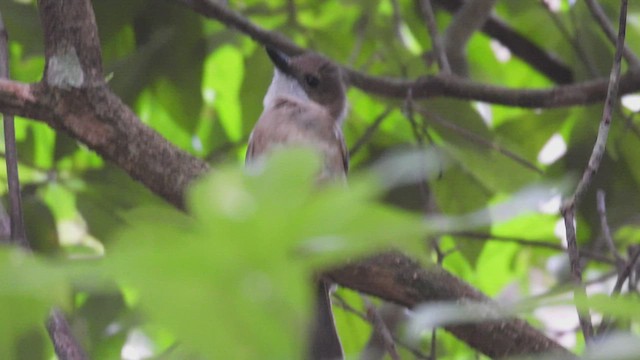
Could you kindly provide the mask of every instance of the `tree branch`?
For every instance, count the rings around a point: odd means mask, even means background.
[[[611,70],[606,99],[596,140],[590,158],[581,178],[573,194],[563,202],[562,209],[565,224],[567,239],[567,249],[570,260],[572,277],[575,284],[575,297],[581,297],[586,298],[586,290],[582,281],[582,273],[579,261],[575,225],[575,209],[581,197],[591,183],[593,178],[599,167],[605,150],[612,118],[612,113],[617,100],[622,56],[623,52],[626,32],[627,0],[621,0],[619,19],[619,26],[614,59]],[[578,316],[585,340],[590,341],[593,335],[593,327],[588,309],[584,311],[578,310]]]
[[[0,109],[22,116],[43,121],[56,130],[63,131],[122,168],[133,178],[141,182],[153,192],[180,208],[184,208],[183,192],[189,182],[209,169],[206,163],[177,148],[152,129],[142,123],[139,119],[106,85],[94,86],[90,88],[66,90],[50,87],[44,84],[28,85],[0,79]]]
[[[438,31],[433,9],[431,4],[431,0],[418,0],[417,4],[420,9],[421,14],[424,20],[432,42],[432,51],[435,55],[440,71],[444,74],[451,74],[451,68],[444,47],[443,40]]]
[[[29,244],[27,240],[23,218],[19,176],[18,169],[18,160],[15,136],[14,115],[9,113],[2,113],[4,134],[5,157],[7,178],[10,219],[10,241],[24,248],[29,248]],[[5,79],[9,78],[8,36],[2,16],[0,14],[0,79]]]
[[[69,0],[65,1],[49,0],[40,0],[39,5],[40,18],[44,32],[45,56],[46,60],[44,80],[52,86],[67,87],[86,87],[94,85],[99,85],[104,83],[102,72],[101,51],[95,19],[91,3],[84,0]]]
[[[347,79],[352,85],[372,94],[397,99],[404,99],[410,88],[414,99],[437,97],[450,97],[466,100],[474,100],[504,105],[531,108],[547,108],[588,104],[604,100],[607,92],[608,79],[604,78],[584,82],[579,84],[559,86],[549,89],[512,89],[479,83],[449,76],[432,76],[411,81],[371,76],[352,69],[343,67]],[[278,33],[265,30],[259,27],[221,3],[208,0],[177,0],[206,17],[217,20],[248,35],[259,43],[275,47],[291,55],[306,51]],[[640,70],[632,69],[620,79],[620,95],[640,90]]]
[[[565,84],[573,82],[573,72],[569,67],[550,55],[527,38],[510,27],[500,19],[494,16],[490,16],[482,28],[482,31],[499,42],[510,50],[512,54],[518,57],[543,74],[558,84]],[[450,12],[457,12],[464,4],[463,0],[433,0],[437,5]]]
[[[619,30],[616,50],[609,78],[605,102],[600,124],[595,144],[583,175],[575,190],[574,194],[564,203],[563,207],[576,206],[581,196],[586,190],[590,184],[593,177],[598,169],[605,150],[612,119],[612,115],[620,90],[622,79],[620,75],[621,69],[621,63],[624,45],[626,30],[627,0],[621,0],[621,4],[619,26]]]
[[[73,335],[70,327],[62,311],[54,308],[49,315],[46,326],[50,337],[51,337],[56,354],[61,360],[85,360],[89,359],[85,352],[79,345]]]
[[[441,301],[459,301],[463,299],[492,303],[490,299],[464,282],[437,266],[422,267],[416,262],[397,252],[388,252],[325,273],[336,283],[410,308],[426,302]],[[507,319],[505,320],[449,326],[445,329],[484,354],[492,358],[500,358],[528,354],[538,354],[546,352],[556,352],[569,357],[571,353],[520,319]]]
[[[604,12],[604,11],[597,1],[598,0],[586,0],[585,2],[595,20],[596,20],[607,37],[615,47],[617,40],[617,36],[614,28]],[[640,66],[640,59],[633,53],[629,47],[625,44],[623,48],[623,56],[629,65],[634,67]]]
[[[457,74],[464,77],[468,77],[468,69],[466,51],[467,43],[475,32],[483,26],[490,15],[496,0],[467,0],[464,4],[455,14],[451,22],[444,35],[444,42],[446,53],[450,63],[452,71]]]

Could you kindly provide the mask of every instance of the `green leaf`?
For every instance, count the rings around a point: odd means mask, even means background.
[[[340,184],[326,185],[318,189],[315,180],[319,165],[318,158],[311,151],[277,151],[261,166],[244,171],[235,166],[220,169],[198,181],[189,192],[188,201],[191,216],[187,216],[167,207],[139,209],[125,213],[128,223],[116,236],[117,243],[107,249],[106,269],[121,283],[137,293],[136,305],[155,322],[171,331],[179,341],[207,356],[239,359],[262,358],[296,358],[300,356],[305,338],[305,326],[310,308],[309,299],[312,274],[320,268],[351,257],[360,256],[393,244],[402,248],[418,250],[421,238],[428,232],[421,218],[377,203],[372,198],[377,194],[370,185],[357,183],[348,188]]]
[[[59,270],[36,258],[18,249],[9,249],[5,247],[0,247],[0,298],[0,307],[5,310],[0,313],[0,357],[8,359],[13,358],[13,343],[27,331],[36,326],[40,327],[46,318],[49,311],[54,304],[67,305],[67,301],[70,290],[64,279],[63,275]]]
[[[220,121],[227,134],[228,138],[232,141],[238,141],[242,136],[243,131],[242,124],[242,99],[239,95],[244,76],[244,64],[241,52],[236,48],[228,44],[217,49],[207,57],[204,66],[204,77],[202,87],[203,96],[207,105],[212,106],[216,109],[218,116],[217,121]]]

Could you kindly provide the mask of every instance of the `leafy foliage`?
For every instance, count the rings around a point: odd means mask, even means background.
[[[189,215],[167,206],[137,207],[122,214],[128,224],[111,236],[116,241],[108,246],[104,260],[79,262],[60,259],[51,263],[16,251],[3,250],[3,286],[0,290],[0,304],[25,312],[13,312],[0,328],[0,338],[6,346],[25,330],[40,323],[50,306],[66,302],[79,291],[90,299],[104,297],[116,284],[130,295],[128,306],[139,311],[197,353],[214,358],[251,359],[264,356],[271,358],[295,358],[301,354],[309,309],[308,286],[317,268],[362,255],[391,244],[411,249],[429,229],[420,218],[372,201],[376,193],[368,181],[355,182],[350,189],[338,184],[317,190],[314,179],[320,163],[314,153],[306,151],[276,154],[261,174],[249,174],[236,166],[222,168],[198,182],[189,193]]]
[[[261,47],[236,31],[205,19],[174,2],[143,0],[94,1],[108,82],[148,125],[186,151],[210,161],[217,170],[191,189],[188,215],[170,209],[147,190],[67,136],[26,118],[16,123],[25,202],[28,206],[28,235],[47,256],[30,256],[4,248],[0,253],[0,308],[0,336],[0,358],[49,358],[52,350],[40,325],[53,304],[75,311],[73,321],[93,359],[119,358],[137,332],[151,342],[152,354],[178,358],[192,354],[229,358],[296,358],[302,349],[309,305],[308,281],[318,269],[392,246],[430,261],[436,256],[423,250],[426,237],[441,223],[423,223],[425,205],[455,219],[513,199],[523,188],[574,180],[582,173],[596,137],[602,105],[555,109],[528,110],[450,99],[433,99],[413,104],[428,111],[427,115],[416,112],[413,125],[405,104],[349,89],[351,109],[345,128],[347,143],[354,146],[387,108],[392,109],[353,157],[349,189],[336,185],[317,190],[312,182],[315,159],[304,152],[279,155],[261,174],[247,174],[240,169],[247,138],[262,109],[262,100],[273,70]],[[282,33],[301,45],[321,52],[340,63],[377,75],[413,78],[437,73],[436,67],[423,59],[432,44],[414,1],[398,0],[399,24],[392,1],[244,1],[228,2],[255,24]],[[444,267],[494,297],[511,300],[547,292],[567,294],[568,262],[557,248],[503,241],[510,238],[562,245],[556,230],[561,219],[557,205],[549,210],[541,205],[505,221],[484,221],[472,230],[486,237],[483,242],[453,231],[438,237]],[[582,248],[601,254],[605,248],[595,201],[596,188],[607,193],[607,214],[618,249],[638,244],[640,233],[636,222],[640,200],[640,160],[637,111],[621,106],[615,114],[604,163],[578,210],[578,237]],[[562,1],[554,14],[536,1],[503,1],[496,4],[495,15],[573,70],[576,82],[608,74],[614,51],[583,2]],[[42,38],[35,1],[0,0],[0,9],[9,31],[12,79],[27,82],[39,81],[44,65]],[[510,52],[506,59],[498,55],[500,44],[483,33],[476,33],[467,47],[471,80],[515,88],[551,87],[553,82]],[[380,185],[377,178],[362,174],[392,150],[419,147],[432,149],[426,186],[419,176]],[[619,331],[637,335],[637,289],[613,299],[600,295],[588,299],[591,310],[619,318]],[[366,343],[371,327],[344,310],[335,310],[346,349],[353,355]],[[444,335],[438,338],[439,358],[471,358],[472,350]],[[640,3],[630,1],[627,44],[640,53]],[[543,160],[540,153],[554,136],[568,147],[552,161]],[[590,261],[585,264],[588,279],[606,275],[612,264]],[[542,301],[519,313],[533,321],[546,322],[537,310],[551,305]],[[357,294],[341,288],[340,295],[357,311],[365,308]],[[617,12],[618,1],[599,0],[612,20]],[[443,31],[452,19],[446,11],[437,11],[438,26]],[[583,346],[573,333],[560,339],[570,346]],[[633,350],[633,340],[621,336],[625,349]],[[391,180],[398,167],[379,171]],[[598,294],[609,294],[612,285],[602,285]],[[499,149],[506,149],[522,161],[516,161]],[[429,348],[427,336],[416,347]],[[558,24],[568,29],[569,37],[563,36]],[[571,187],[556,187],[557,196]],[[592,359],[607,358],[592,352]]]

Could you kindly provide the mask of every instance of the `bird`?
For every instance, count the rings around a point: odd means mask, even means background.
[[[346,92],[340,68],[328,59],[314,52],[307,52],[291,57],[272,47],[266,47],[266,51],[275,68],[273,77],[263,101],[263,111],[252,131],[249,139],[246,157],[247,166],[258,163],[276,148],[302,146],[314,148],[322,157],[322,166],[318,175],[318,183],[324,183],[330,181],[345,181],[349,166],[349,158],[341,127],[347,112]],[[332,284],[320,275],[315,280],[315,297],[314,318],[310,331],[310,340],[306,359],[314,360],[332,360],[344,358],[342,346],[337,333],[331,307],[330,293]]]

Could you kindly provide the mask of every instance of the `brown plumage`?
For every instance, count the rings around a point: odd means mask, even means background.
[[[275,99],[274,104],[264,112],[255,126],[250,137],[246,160],[249,162],[267,153],[276,146],[308,146],[317,150],[323,155],[324,163],[321,178],[331,178],[345,176],[348,170],[348,156],[341,130],[339,126],[324,108],[312,102],[303,102],[295,98],[287,96],[282,96]]]
[[[346,112],[346,102],[345,91],[339,69],[324,57],[310,53],[289,58],[275,50],[267,48],[267,52],[276,67],[273,80],[264,99],[264,109],[250,136],[246,159],[248,165],[258,161],[276,147],[308,146],[316,150],[323,156],[323,165],[319,180],[344,179],[349,167],[347,151],[342,134],[341,125]],[[319,279],[316,284],[316,310],[314,322],[311,332],[311,342],[307,358],[317,360],[331,360],[343,358],[342,348],[334,324],[329,293],[329,285],[326,281]]]

